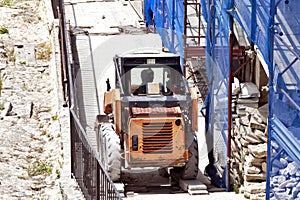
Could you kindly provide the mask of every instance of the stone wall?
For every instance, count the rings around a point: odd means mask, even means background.
[[[9,0],[0,2],[0,29],[5,31],[0,32],[0,187],[0,199],[84,199],[76,182],[69,173],[65,173],[64,167],[71,159],[66,159],[69,142],[64,139],[65,135],[69,136],[68,123],[68,108],[63,108],[60,102],[61,94],[59,82],[60,67],[56,64],[61,62],[54,57],[57,52],[53,41],[59,36],[55,30],[50,1],[43,0],[31,1],[19,1]]]

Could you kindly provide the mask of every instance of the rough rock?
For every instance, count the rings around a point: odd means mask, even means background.
[[[255,158],[251,153],[249,156],[248,154],[245,158],[247,163],[252,165],[249,166],[261,166],[264,161],[265,163],[265,159],[257,158]]]
[[[259,173],[261,174],[245,174],[244,178],[245,180],[250,182],[253,181],[265,181],[266,179],[266,174],[265,174]]]
[[[257,138],[261,139],[262,142],[267,143],[267,135],[265,135],[265,133],[260,130],[256,129],[254,130],[254,134]]]
[[[253,117],[251,117],[250,122],[250,128],[254,129],[258,129],[264,131],[266,129],[266,125],[259,122]]]
[[[0,95],[0,103],[5,105],[5,109],[1,113],[2,118],[0,125],[0,198],[13,200],[18,199],[63,199],[60,186],[61,180],[58,175],[62,167],[63,159],[61,144],[61,137],[58,133],[60,130],[60,122],[50,117],[56,113],[60,114],[57,103],[58,99],[56,92],[56,88],[57,77],[56,70],[52,64],[53,48],[53,33],[51,29],[49,15],[52,15],[51,5],[51,1],[42,0],[38,1],[28,0],[30,1],[13,1],[13,5],[4,5],[0,2],[0,27],[5,27],[9,30],[9,34],[0,34],[0,75],[3,85]],[[19,47],[23,52],[22,56],[15,50]],[[20,46],[20,44],[30,44],[29,49],[27,45]],[[45,66],[41,72],[40,66]],[[41,110],[45,107],[49,108],[46,110]],[[42,116],[47,112],[47,117]],[[43,47],[39,44],[46,44]],[[70,183],[70,188],[74,187]],[[44,57],[41,56],[43,52]]]
[[[247,182],[245,184],[245,191],[251,194],[253,194],[264,193],[266,190],[266,182],[257,183],[253,183]]]
[[[267,143],[261,143],[263,144],[253,145],[249,145],[248,147],[250,151],[253,155],[254,157],[259,158],[266,158],[267,156]]]
[[[265,174],[267,170],[267,164],[268,163],[264,162],[262,164],[262,170]]]
[[[259,174],[261,172],[261,168],[256,166],[246,166],[248,165],[244,166],[245,168],[245,173],[250,174]]]

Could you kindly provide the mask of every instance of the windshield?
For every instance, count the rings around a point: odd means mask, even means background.
[[[147,66],[136,67],[131,69],[130,72],[131,93],[134,95],[143,95],[148,93],[150,89],[149,90],[149,82],[152,87],[159,87],[159,94],[164,95],[185,94],[186,88],[184,80],[182,74],[175,70],[170,67],[163,65],[159,66],[155,65],[145,65]]]

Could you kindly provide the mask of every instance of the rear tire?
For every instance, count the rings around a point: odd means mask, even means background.
[[[105,169],[108,173],[113,181],[118,181],[120,180],[121,168],[121,156],[120,139],[118,135],[115,132],[112,124],[103,124],[100,129],[100,143],[99,141],[100,147],[100,159]]]
[[[191,145],[190,145],[188,150],[189,156],[188,160],[185,166],[181,168],[181,178],[184,179],[188,180],[189,179],[196,179],[198,174],[198,145],[197,138],[195,133],[193,133],[193,139]]]

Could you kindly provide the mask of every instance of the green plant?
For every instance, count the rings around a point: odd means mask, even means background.
[[[43,130],[41,134],[42,136],[47,135],[47,131],[45,130]]]
[[[0,110],[4,110],[5,106],[4,108],[4,102],[0,102]]]
[[[52,48],[51,43],[45,42],[43,43],[42,43],[38,45],[37,46],[37,59],[50,60],[50,59],[52,52]]]
[[[0,6],[5,6],[9,7],[15,5],[15,3],[9,0],[3,0],[0,4]]]
[[[26,180],[27,178],[23,175],[19,175],[18,178],[22,180]]]
[[[9,30],[7,28],[3,27],[1,27],[0,30],[0,34],[8,34],[9,32]]]
[[[237,195],[239,193],[239,189],[240,187],[238,183],[234,183],[233,186],[233,190]]]
[[[26,83],[24,83],[21,85],[21,89],[24,91],[28,90],[27,89],[27,87]]]
[[[52,120],[58,120],[59,117],[57,112],[56,111],[55,115],[52,116]]]
[[[47,133],[46,136],[48,137],[49,141],[53,140],[53,137],[51,133]]]
[[[55,170],[56,174],[56,178],[59,179],[61,177],[60,170],[58,169]]]
[[[51,174],[53,165],[50,163],[46,161],[39,160],[37,161],[36,161],[31,165],[29,167],[27,171],[28,171],[28,175],[32,177],[33,176],[35,176],[45,174],[49,174],[47,175]]]
[[[22,65],[26,65],[26,61],[20,61],[19,64]]]
[[[45,150],[41,147],[35,147],[34,150],[39,153],[43,153],[44,151]]]
[[[6,48],[5,50],[6,50],[8,58],[8,61],[13,62],[17,61],[16,60],[16,58],[14,54],[14,48],[10,49]]]

